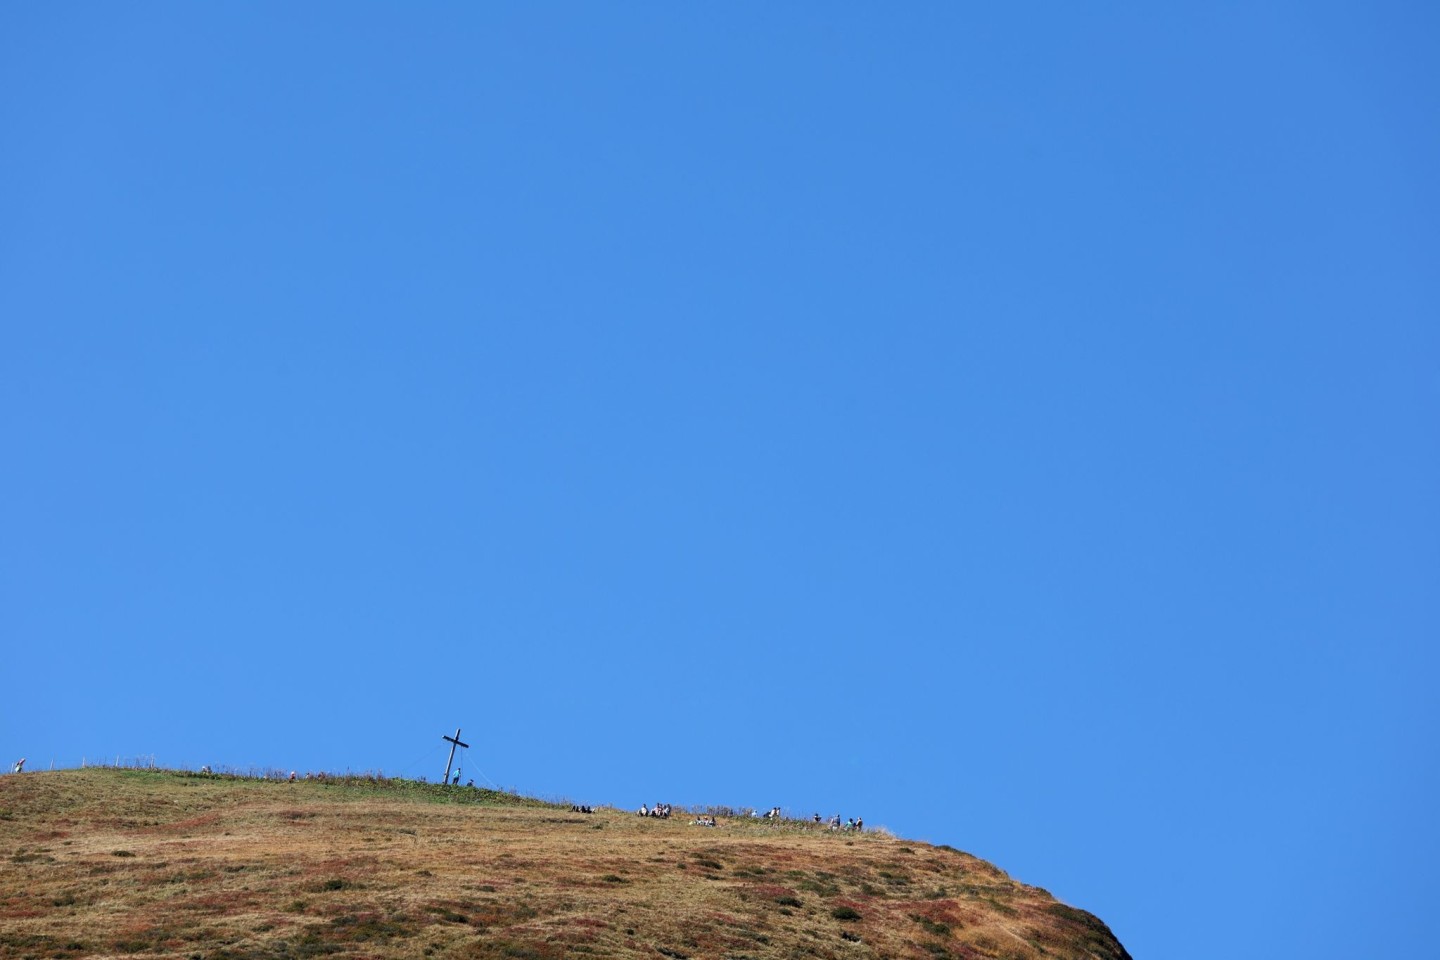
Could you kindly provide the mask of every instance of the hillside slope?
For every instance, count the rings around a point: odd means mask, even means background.
[[[830,833],[808,825],[721,818],[717,828],[691,826],[689,816],[657,821],[610,809],[590,814],[488,791],[361,779],[283,783],[167,772],[91,770],[0,776],[0,957],[54,958],[171,955],[200,960],[277,960],[312,957],[515,958],[601,957],[1060,958],[1126,960],[1129,956],[1103,923],[965,853],[876,834]]]

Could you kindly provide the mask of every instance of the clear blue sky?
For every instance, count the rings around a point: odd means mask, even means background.
[[[973,852],[1105,919],[1137,958],[1420,956],[1431,948],[1440,832],[1440,13],[1423,3],[990,4],[5,4],[0,11],[0,626],[6,664],[0,751],[35,768],[151,753],[161,762],[440,775],[447,731],[465,728],[467,777],[588,802],[743,803],[846,816]]]

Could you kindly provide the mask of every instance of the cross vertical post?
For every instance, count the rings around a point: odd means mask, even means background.
[[[442,780],[442,785],[449,785],[450,772],[457,746],[468,749],[469,745],[460,741],[461,728],[457,728],[456,733],[454,737],[446,736],[442,736],[442,739],[451,743],[451,746],[444,776]]]

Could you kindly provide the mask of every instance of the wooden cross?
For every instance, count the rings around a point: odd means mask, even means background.
[[[454,737],[443,736],[442,739],[452,743],[442,784],[448,785],[450,778],[450,772],[454,757],[456,746],[468,749],[469,745],[459,740],[461,731],[458,727]]]

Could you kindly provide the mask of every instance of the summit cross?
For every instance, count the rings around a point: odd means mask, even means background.
[[[451,743],[451,747],[444,777],[442,784],[449,785],[451,767],[453,763],[456,747],[467,748],[468,750],[469,745],[460,741],[461,728],[457,728],[455,736],[442,736],[442,739]]]

